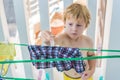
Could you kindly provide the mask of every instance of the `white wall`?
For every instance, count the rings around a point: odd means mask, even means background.
[[[110,34],[109,45],[109,49],[119,49],[120,51],[120,35],[119,37],[120,31],[120,20],[119,22],[120,16],[120,0],[113,0],[113,6],[112,17]],[[120,72],[120,59],[119,58],[117,59],[107,59],[106,71],[106,75],[105,80],[120,80],[120,74],[119,76]],[[117,54],[119,54],[120,56],[120,53],[108,53],[108,55]]]

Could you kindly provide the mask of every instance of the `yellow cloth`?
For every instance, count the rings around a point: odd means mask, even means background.
[[[14,44],[7,43],[9,44],[4,43],[0,43],[0,56],[15,56],[16,55],[15,48]]]
[[[15,47],[14,44],[11,44],[7,43],[9,44],[4,43],[0,43],[0,61],[11,60],[13,60],[15,55],[16,55]],[[0,74],[5,75],[6,74],[9,66],[9,64],[3,64],[5,65],[1,64],[0,65],[0,71],[2,68],[2,73]],[[3,69],[2,67],[3,65]]]
[[[69,77],[63,73],[64,77],[64,80],[82,80],[80,78],[76,79],[73,79]],[[93,80],[92,76],[91,78],[87,79],[89,80]]]

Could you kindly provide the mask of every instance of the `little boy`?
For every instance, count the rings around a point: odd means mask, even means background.
[[[87,28],[90,22],[90,15],[89,11],[86,6],[76,3],[74,3],[72,4],[66,8],[65,12],[64,13],[64,23],[65,27],[63,32],[53,38],[55,43],[55,45],[63,46],[64,47],[81,48],[93,48],[93,44],[91,39],[88,36],[84,35],[83,34],[83,33]],[[82,74],[77,73],[74,69],[68,70],[69,71],[64,71],[64,80],[93,80],[92,77],[93,74],[95,70],[95,65],[96,61],[94,60],[86,60],[84,61],[86,65],[85,70]],[[39,34],[41,34],[40,37],[44,43],[47,43],[45,44],[50,45],[51,35],[52,35],[51,32],[47,31],[43,31]],[[86,51],[81,51],[81,52],[83,56],[84,57],[91,56],[95,56],[94,52]]]

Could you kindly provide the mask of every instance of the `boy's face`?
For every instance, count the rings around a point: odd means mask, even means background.
[[[72,17],[68,17],[70,18],[66,19],[65,26],[65,31],[68,35],[70,38],[75,40],[81,36],[86,28],[85,25],[86,27],[84,20],[82,18],[80,21],[76,20]]]

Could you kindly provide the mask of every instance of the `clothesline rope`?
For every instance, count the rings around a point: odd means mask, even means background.
[[[13,79],[11,80],[36,80],[34,79],[23,78],[20,78],[8,77],[0,77],[0,78],[9,80]]]
[[[37,62],[44,62],[57,61],[62,61],[71,60],[69,61],[76,60],[74,61],[79,60],[87,60],[100,59],[114,58],[120,58],[120,55],[111,55],[109,56],[94,56],[90,57],[78,58],[60,58],[52,59],[48,59],[34,60],[18,60],[4,61],[0,61],[0,64],[6,64],[11,63],[9,64],[14,63],[24,63]],[[34,80],[34,79],[20,78],[6,77],[0,77],[1,78],[5,79],[9,79],[22,80]],[[102,49],[98,51],[104,52],[120,52],[120,50],[112,50]],[[97,49],[92,49],[84,48],[80,48],[81,51],[97,51],[99,50]],[[24,46],[28,46],[28,44],[22,44],[12,43],[15,45]]]
[[[81,58],[59,58],[51,59],[47,59],[33,60],[18,60],[4,61],[0,61],[0,64],[15,63],[24,63],[37,62],[44,62],[57,61],[62,61],[71,60],[69,61],[76,60],[74,61],[81,60],[87,60],[100,59],[114,58],[120,58],[120,55],[112,55],[110,56],[94,56]]]
[[[109,49],[100,49],[99,51],[104,52],[120,52],[120,50],[117,50],[113,49],[115,50]],[[78,48],[82,51],[98,51],[98,50],[99,49],[95,49],[85,48]],[[24,46],[28,46],[28,44],[22,44],[12,43],[15,45]]]

